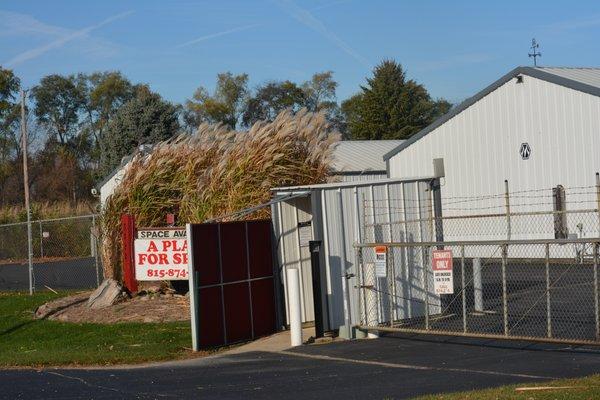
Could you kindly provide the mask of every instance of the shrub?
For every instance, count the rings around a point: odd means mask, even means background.
[[[333,131],[322,113],[311,113],[302,110],[295,114],[286,111],[279,114],[273,122],[259,122],[253,125],[248,132],[233,131],[222,125],[202,124],[193,136],[184,135],[158,144],[148,157],[135,157],[117,190],[108,200],[102,215],[103,245],[105,276],[120,278],[120,215],[133,214],[139,227],[163,226],[166,213],[174,213],[180,225],[187,222],[199,223],[216,217],[232,219],[229,214],[270,201],[272,187],[324,183],[329,175],[333,148],[332,144],[339,140],[339,134]],[[269,208],[264,208],[244,219],[264,218],[269,216]]]

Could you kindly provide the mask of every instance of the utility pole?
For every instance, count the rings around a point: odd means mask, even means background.
[[[22,146],[23,168],[24,194],[27,216],[28,250],[28,262],[29,284],[29,291],[30,295],[33,295],[34,289],[33,278],[34,280],[33,271],[33,259],[32,238],[31,215],[29,192],[28,163],[27,147],[28,145],[27,124],[25,108],[25,102],[26,90],[21,89],[21,134]]]
[[[531,48],[533,52],[528,54],[530,58],[533,57],[534,61],[534,67],[537,67],[537,57],[541,57],[543,55],[538,51],[539,45],[539,43],[537,43],[535,38],[532,39],[532,44],[530,48]]]

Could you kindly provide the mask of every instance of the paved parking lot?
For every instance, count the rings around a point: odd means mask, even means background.
[[[41,290],[45,290],[45,286],[58,290],[83,289],[96,288],[97,284],[97,275],[102,273],[100,266],[98,272],[96,269],[95,258],[91,257],[80,258],[39,262],[34,263],[34,272],[36,289]],[[0,291],[25,291],[29,288],[28,265],[25,263],[0,264]]]
[[[398,335],[378,339],[305,346],[291,350],[267,352],[259,351],[223,355],[214,357],[127,368],[15,370],[0,371],[0,399],[126,399],[182,398],[225,399],[251,398],[322,399],[324,395],[330,398],[357,399],[402,399],[424,394],[482,388],[521,382],[538,382],[554,378],[582,376],[600,372],[600,349],[433,336]]]

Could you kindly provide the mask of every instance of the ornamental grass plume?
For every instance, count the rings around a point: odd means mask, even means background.
[[[187,222],[198,223],[214,218],[235,219],[228,216],[237,211],[268,202],[271,196],[270,189],[274,187],[322,183],[326,181],[330,173],[334,146],[341,136],[333,130],[322,113],[313,113],[302,110],[294,114],[286,110],[279,114],[273,122],[257,122],[246,132],[233,131],[222,125],[202,124],[194,135],[182,135],[156,145],[148,156],[134,156],[121,183],[107,201],[102,214],[104,271],[106,277],[120,278],[121,263],[120,218],[122,214],[134,215],[138,227],[164,226],[165,214],[174,213],[179,226]],[[241,219],[269,218],[270,209],[266,207]]]

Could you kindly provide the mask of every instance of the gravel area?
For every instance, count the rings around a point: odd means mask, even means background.
[[[36,318],[46,318],[60,321],[78,323],[104,323],[109,324],[121,322],[133,322],[156,323],[162,322],[185,321],[190,320],[189,303],[189,297],[170,293],[164,294],[153,293],[134,297],[123,301],[111,306],[99,309],[92,309],[87,306],[87,300],[91,292],[83,292],[47,303],[36,310]]]

